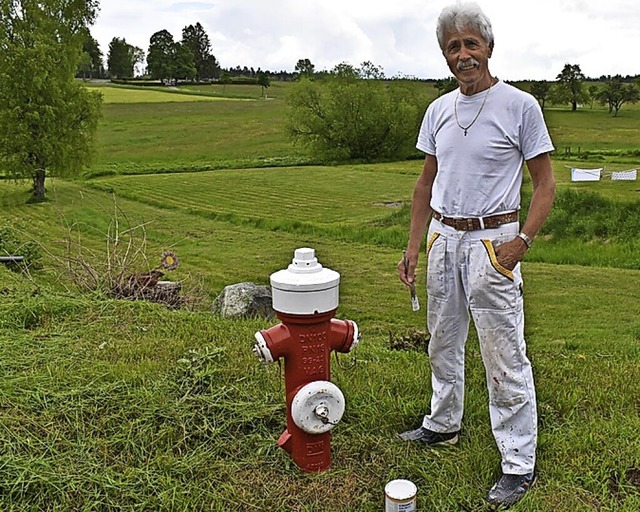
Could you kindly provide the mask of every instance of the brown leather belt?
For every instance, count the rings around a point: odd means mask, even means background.
[[[444,224],[452,227],[457,230],[464,231],[471,231],[475,230],[496,228],[504,224],[518,221],[519,216],[517,211],[507,213],[498,215],[489,216],[481,218],[454,218],[446,217],[439,213],[434,211],[433,216],[434,218]]]

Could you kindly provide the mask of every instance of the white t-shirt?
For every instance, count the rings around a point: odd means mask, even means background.
[[[520,208],[520,190],[522,182],[524,161],[554,149],[537,100],[531,95],[499,80],[491,89],[481,112],[481,107],[488,90],[467,97],[457,90],[446,94],[432,102],[426,111],[418,137],[416,148],[437,158],[438,169],[432,189],[431,208],[447,217],[482,217],[514,211]],[[456,121],[453,108],[457,98],[458,122],[463,126],[468,126],[479,112],[477,119],[468,129],[466,136]]]

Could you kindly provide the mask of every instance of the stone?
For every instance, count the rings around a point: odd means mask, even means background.
[[[271,288],[268,286],[257,285],[249,282],[244,282],[226,286],[218,297],[213,301],[212,311],[226,318],[241,318],[262,317],[270,319],[275,318],[275,312],[272,305],[272,297]]]

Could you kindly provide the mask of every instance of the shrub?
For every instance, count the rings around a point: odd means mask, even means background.
[[[365,80],[352,77],[330,76],[324,80],[315,82],[304,79],[297,83],[288,99],[289,109],[287,129],[294,141],[307,145],[319,156],[332,160],[361,160],[370,161],[391,158],[405,158],[413,153],[416,135],[425,106],[417,93],[400,83],[388,83],[378,80]]]

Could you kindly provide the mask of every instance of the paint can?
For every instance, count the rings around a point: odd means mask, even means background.
[[[385,512],[416,512],[416,505],[417,487],[412,481],[401,479],[397,479],[389,482],[385,487]]]

